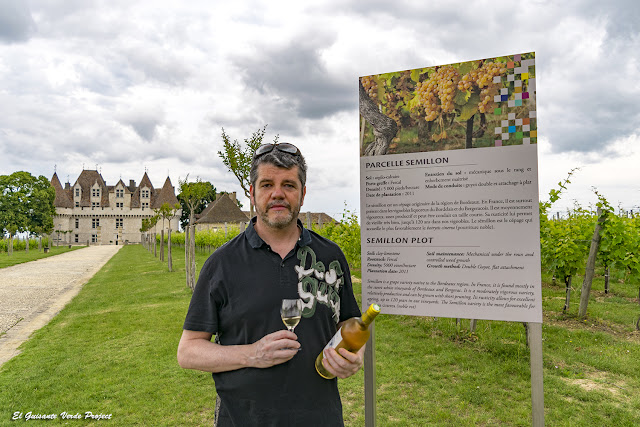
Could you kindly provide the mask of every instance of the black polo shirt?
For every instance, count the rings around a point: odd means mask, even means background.
[[[327,426],[342,425],[342,411],[336,379],[328,380],[321,378],[314,369],[315,359],[336,331],[339,322],[361,314],[353,293],[348,265],[342,252],[336,244],[297,223],[302,231],[295,248],[283,259],[260,238],[253,227],[254,219],[245,231],[214,252],[203,265],[189,308],[184,325],[185,330],[205,331],[216,335],[216,341],[223,345],[252,344],[268,334],[285,328],[279,313],[282,298],[302,298],[304,307],[301,321],[295,330],[302,347],[301,351],[288,362],[268,368],[248,368],[213,374],[221,405],[219,425],[234,425],[248,426],[255,425],[310,425]]]

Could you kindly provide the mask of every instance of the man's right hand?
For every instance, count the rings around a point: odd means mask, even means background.
[[[250,365],[259,368],[265,368],[284,363],[294,357],[301,347],[300,343],[297,341],[297,337],[294,333],[287,330],[281,330],[267,335],[252,345],[253,354],[250,358]]]
[[[255,343],[246,345],[222,345],[211,342],[212,333],[184,330],[179,344],[177,358],[181,367],[209,372],[224,372],[248,367],[265,368],[286,362],[296,355],[301,346],[295,333],[283,329],[267,335]]]

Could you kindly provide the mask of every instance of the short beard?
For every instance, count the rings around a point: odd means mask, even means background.
[[[297,220],[300,210],[300,206],[294,209],[293,210],[289,204],[287,207],[289,209],[289,213],[285,218],[280,217],[272,221],[269,217],[268,213],[270,208],[273,204],[280,204],[283,202],[279,201],[267,205],[266,211],[262,211],[257,205],[256,208],[257,214],[259,215],[262,222],[271,228],[276,229],[284,229]]]

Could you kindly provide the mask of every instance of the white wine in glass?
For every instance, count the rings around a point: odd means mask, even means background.
[[[285,325],[289,331],[293,332],[295,328],[298,324],[301,318],[302,306],[302,301],[299,299],[283,299],[280,312],[282,320]]]

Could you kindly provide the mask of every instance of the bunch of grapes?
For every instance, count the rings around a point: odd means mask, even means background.
[[[400,114],[398,107],[398,101],[400,101],[400,97],[398,96],[396,92],[387,92],[385,93],[387,109],[388,116],[394,120],[400,127],[401,123],[401,119]]]
[[[366,76],[361,78],[361,82],[364,88],[371,99],[375,101],[377,100],[377,92],[378,88],[376,80],[371,76]]]
[[[434,120],[443,113],[450,113],[454,111],[454,99],[456,87],[461,79],[458,70],[450,66],[439,67],[435,72],[430,75],[428,80],[418,83],[416,91],[419,102],[425,111],[425,120],[430,122]]]
[[[495,109],[494,97],[499,94],[502,83],[494,83],[494,77],[503,75],[506,71],[506,65],[503,63],[485,62],[480,68],[472,70],[463,76],[458,83],[458,89],[462,91],[471,91],[475,89],[479,90],[480,101],[478,104],[478,112],[483,113]]]

